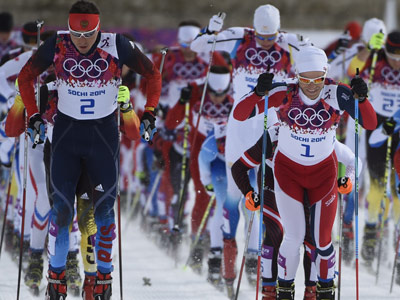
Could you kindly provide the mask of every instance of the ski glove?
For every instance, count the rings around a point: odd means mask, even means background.
[[[388,136],[392,135],[396,126],[397,122],[392,117],[388,119],[383,123],[382,131],[383,133],[384,134]]]
[[[372,35],[368,43],[368,49],[373,50],[379,50],[383,47],[385,40],[385,35],[381,32],[380,32]]]
[[[140,134],[143,139],[148,142],[152,141],[154,135],[157,131],[156,127],[155,126],[155,122],[156,118],[155,117],[151,112],[147,111],[145,111],[141,119],[140,130]]]
[[[120,110],[124,113],[129,111],[133,109],[130,100],[130,92],[128,87],[123,85],[119,86],[119,87],[117,100],[120,106]]]
[[[259,96],[263,96],[267,93],[266,92],[271,90],[272,88],[272,84],[274,75],[275,74],[266,72],[266,73],[261,74],[258,78],[256,87],[255,88],[255,93]]]
[[[221,31],[221,30],[223,26],[223,19],[221,16],[215,15],[209,20],[209,24],[207,28],[207,32],[210,34]]]
[[[178,101],[182,104],[186,104],[191,99],[192,91],[192,87],[189,83],[186,87],[182,88],[181,93],[180,100]]]
[[[135,175],[139,180],[140,184],[147,187],[148,186],[150,182],[149,180],[149,176],[147,176],[147,174],[143,171],[137,171],[136,170]]]
[[[338,182],[338,189],[339,193],[344,194],[349,194],[352,190],[352,183],[350,178],[348,177],[340,177],[337,182]]]
[[[364,102],[367,97],[368,91],[368,87],[364,80],[361,78],[357,76],[351,80],[350,85],[352,89],[353,95],[357,98],[360,103]]]
[[[259,197],[257,193],[253,191],[250,191],[246,194],[245,199],[245,204],[246,208],[252,211],[257,211],[260,205],[260,201]]]
[[[44,143],[45,139],[45,124],[39,113],[36,113],[30,117],[27,130],[27,134],[28,134],[33,144],[32,148],[35,148],[37,144],[41,144]]]
[[[400,182],[397,187],[397,193],[400,194]]]
[[[204,187],[207,193],[210,197],[213,196],[214,192],[214,188],[212,183],[209,184],[205,186]]]
[[[335,49],[336,54],[340,54],[344,52],[348,47],[351,40],[351,38],[350,34],[346,31],[340,37],[338,41],[337,45]]]

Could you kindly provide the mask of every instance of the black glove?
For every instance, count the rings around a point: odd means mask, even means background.
[[[28,126],[27,130],[27,134],[28,134],[33,144],[32,148],[35,148],[37,144],[41,144],[44,143],[45,137],[45,124],[39,113],[37,113],[30,117]]]
[[[382,131],[385,135],[389,136],[393,134],[395,128],[397,123],[393,118],[392,116],[391,118],[387,119],[383,124]]]
[[[156,118],[155,117],[151,112],[147,111],[145,111],[141,119],[140,132],[140,134],[143,139],[147,141],[151,141],[154,135],[157,131],[156,127],[155,126],[155,122]]]
[[[255,88],[255,93],[259,96],[264,96],[266,92],[266,91],[270,91],[272,88],[272,83],[274,75],[273,73],[263,73],[258,77],[257,84]]]
[[[338,54],[340,54],[345,51],[348,47],[351,40],[351,36],[346,32],[338,39],[337,47],[336,45],[335,52]]]
[[[397,187],[397,193],[400,194],[400,182]]]
[[[181,93],[180,100],[178,101],[182,104],[186,104],[190,99],[192,94],[192,87],[189,83],[186,87],[182,88]]]
[[[361,78],[357,76],[351,80],[351,81],[350,85],[352,89],[353,95],[354,95],[359,98],[358,99],[360,103],[364,102],[367,97],[368,91],[368,87],[364,80]]]

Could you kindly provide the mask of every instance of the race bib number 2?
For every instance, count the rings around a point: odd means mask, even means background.
[[[80,108],[81,114],[94,114],[95,99],[80,99],[81,104]]]

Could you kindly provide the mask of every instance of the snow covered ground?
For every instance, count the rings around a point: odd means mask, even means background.
[[[206,282],[206,263],[203,264],[203,275],[199,276],[189,268],[183,269],[190,248],[184,242],[180,263],[175,267],[175,261],[162,250],[157,247],[153,241],[140,230],[139,220],[133,220],[123,235],[123,250],[122,254],[123,260],[123,293],[124,299],[151,300],[198,300],[202,299],[212,300],[227,299],[224,293],[220,292]],[[375,275],[368,272],[364,266],[360,265],[360,299],[370,300],[381,299],[400,299],[400,286],[394,285],[393,294],[389,294],[391,270],[390,266],[392,262],[394,252],[390,246],[388,260],[381,266],[379,284],[375,285]],[[0,263],[1,276],[0,285],[0,300],[7,300],[16,299],[17,283],[17,265],[12,262],[8,253],[3,253]],[[355,266],[343,266],[341,299],[355,299]],[[238,299],[255,299],[255,289],[249,285],[244,276]],[[115,265],[113,291],[113,300],[120,299],[120,287],[118,261],[116,258]],[[44,299],[45,282],[43,280],[40,297],[34,297],[22,283],[20,298],[25,300]],[[303,272],[300,264],[297,275],[296,284],[296,299],[302,299],[303,289]],[[243,252],[244,238],[243,230],[238,230],[239,252],[237,266],[239,267]],[[146,279],[150,279],[151,286],[145,284]],[[80,299],[71,296],[67,299]],[[239,224],[239,228],[243,228],[243,224]]]

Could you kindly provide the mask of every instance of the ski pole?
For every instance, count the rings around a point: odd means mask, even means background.
[[[264,100],[265,101],[264,106],[264,113],[263,136],[262,154],[261,171],[261,181],[260,192],[261,190],[260,197],[260,208],[263,209],[264,205],[264,198],[265,176],[265,167],[266,161],[265,157],[267,150],[267,131],[268,109],[268,93],[266,93]],[[263,217],[262,210],[260,214],[259,229],[259,245],[258,250],[257,273],[256,296],[256,300],[258,299],[259,287],[260,278],[261,260],[261,254],[263,238]],[[268,70],[269,72],[269,65]]]
[[[194,150],[197,137],[200,120],[203,108],[204,101],[208,83],[208,79],[210,74],[210,70],[212,65],[213,59],[213,55],[215,51],[217,39],[217,33],[216,33],[213,40],[211,49],[209,62],[203,89],[200,104],[200,106],[196,123],[194,136],[192,146],[192,150],[193,148]],[[223,20],[225,19],[226,15],[224,12],[220,12],[219,11],[218,16],[219,17]]]
[[[239,291],[245,262],[250,236],[255,213],[255,211],[252,211],[250,219],[248,226],[246,237],[244,250],[243,254],[242,259],[238,280],[235,296],[235,300],[239,299],[238,298]],[[260,218],[262,217],[262,213],[259,215],[261,215]]]
[[[9,202],[11,189],[13,173],[14,164],[16,148],[17,146],[17,142],[15,139],[14,146],[14,147],[11,158],[11,163],[9,175],[7,181],[8,179],[7,186],[7,192],[5,208],[3,220],[3,224],[1,233],[0,246],[0,256],[1,258],[2,247],[4,239],[5,230],[7,217]]]
[[[342,244],[343,224],[343,195],[341,194],[339,194],[339,215],[340,213],[339,220],[339,258],[338,273],[339,271],[338,278],[338,300],[342,299],[341,298],[341,283],[342,267],[341,269],[342,261]]]
[[[389,172],[391,155],[392,137],[393,136],[389,135],[387,141],[386,159],[385,163],[384,184],[384,193],[383,197],[381,201],[380,214],[379,234],[378,251],[377,263],[376,278],[376,284],[378,283],[380,264],[381,260],[382,244],[382,237],[384,229],[385,217],[385,212],[388,207],[388,196],[387,198],[388,188]]]
[[[399,250],[400,238],[400,223],[398,223],[396,227],[397,235],[396,247],[394,259],[392,271],[391,281],[390,288],[390,293],[392,293],[394,278],[396,266],[396,262]]]
[[[122,300],[123,298],[123,281],[122,258],[122,251],[121,222],[121,212],[120,189],[120,172],[119,168],[120,164],[120,153],[121,135],[120,126],[121,122],[120,109],[120,105],[118,105],[117,113],[117,117],[118,139],[118,153],[117,160],[118,158],[117,188],[117,207],[118,229],[118,243],[119,265],[119,269],[120,291],[120,299]]]
[[[159,182],[161,178],[161,176],[163,172],[162,170],[159,170],[153,183],[151,191],[148,197],[147,197],[143,212],[144,217],[145,216],[149,210],[151,201],[154,196],[155,193]]]
[[[359,246],[358,241],[359,240],[358,236],[359,232],[358,211],[359,192],[358,179],[359,181],[358,174],[358,159],[359,153],[358,155],[359,127],[359,119],[358,121],[359,115],[359,102],[358,98],[355,98],[355,191],[354,195],[355,211],[355,252],[356,274],[356,299],[359,300],[359,263],[358,250]],[[356,77],[360,76],[359,75],[359,70],[357,67],[356,72]]]
[[[215,192],[211,197],[210,199],[207,207],[202,218],[200,225],[198,229],[194,240],[190,248],[189,256],[184,266],[184,270],[187,267],[192,256],[192,253],[196,246],[200,238],[201,232],[202,232],[205,225],[211,209],[216,199]]]
[[[186,157],[188,145],[189,124],[190,104],[188,101],[185,105],[184,129],[184,133],[183,148],[182,156],[181,179],[181,185],[180,192],[178,200],[178,213],[174,221],[173,231],[178,232],[180,231],[181,222],[183,217],[184,205],[185,201],[183,199],[186,193],[186,186],[187,164],[187,157]]]

